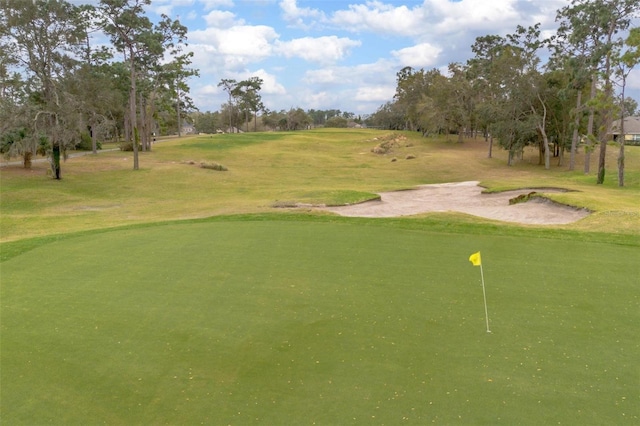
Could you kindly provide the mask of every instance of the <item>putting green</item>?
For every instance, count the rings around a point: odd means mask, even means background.
[[[550,239],[482,235],[468,236],[399,229],[374,223],[271,221],[187,223],[96,233],[45,244],[2,263],[1,315],[2,347],[2,419],[5,424],[401,424],[552,424],[637,424],[640,416],[637,392],[640,381],[637,331],[640,315],[637,285],[640,265],[637,247]],[[480,269],[469,264],[468,255],[481,249],[492,334],[485,331]]]

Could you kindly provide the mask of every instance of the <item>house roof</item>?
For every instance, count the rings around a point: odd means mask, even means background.
[[[631,134],[640,134],[640,116],[635,116],[631,117],[624,117],[624,133],[628,135]],[[621,120],[619,119],[613,122],[611,128],[610,134],[615,135],[620,135],[620,126]]]

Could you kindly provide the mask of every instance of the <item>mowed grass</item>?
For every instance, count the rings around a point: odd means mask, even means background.
[[[5,424],[479,424],[637,424],[640,419],[637,324],[640,319],[637,287],[638,247],[565,240],[484,235],[456,235],[404,229],[382,221],[229,221],[219,220],[114,231],[56,241],[2,263],[2,417]],[[468,255],[481,248],[492,334],[486,333],[480,271],[468,262]]]
[[[141,171],[132,172],[130,153],[113,152],[73,159],[64,164],[62,182],[46,178],[42,164],[29,173],[14,167],[0,168],[0,305],[0,416],[5,424],[508,424],[638,424],[640,415],[638,395],[640,347],[638,343],[640,254],[640,150],[627,148],[627,188],[615,186],[615,147],[611,147],[606,185],[595,186],[595,176],[555,166],[548,172],[537,166],[537,152],[527,152],[522,162],[507,168],[503,151],[488,160],[485,141],[455,142],[404,133],[405,142],[388,155],[375,155],[370,150],[390,132],[326,130],[322,131],[190,137],[156,144],[153,152],[141,154]],[[306,208],[281,208],[299,203],[340,204],[375,197],[377,192],[433,183],[479,179],[490,191],[526,187],[561,187],[575,191],[552,195],[556,201],[592,209],[593,215],[575,224],[559,226],[515,226],[449,212],[394,219],[341,218]],[[469,254],[482,250],[491,332],[486,334],[480,270],[468,263]],[[224,164],[230,171],[220,172],[197,167],[202,161]]]
[[[157,143],[151,151],[140,155],[141,170],[133,173],[131,154],[117,151],[69,159],[63,166],[63,180],[59,182],[45,177],[46,164],[35,164],[32,172],[26,172],[16,166],[0,168],[0,202],[2,206],[0,221],[0,241],[11,241],[36,236],[63,234],[75,231],[220,215],[274,212],[274,206],[286,207],[296,204],[345,204],[375,197],[378,192],[411,188],[421,184],[478,180],[491,191],[527,187],[562,187],[576,192],[548,195],[559,202],[588,208],[595,212],[589,218],[561,229],[640,235],[640,147],[627,147],[626,187],[618,189],[616,175],[616,146],[610,146],[606,185],[595,185],[595,174],[584,176],[581,154],[575,172],[554,164],[550,172],[537,165],[537,152],[528,151],[523,160],[510,167],[506,165],[506,153],[494,146],[494,158],[487,158],[488,145],[483,139],[467,140],[462,144],[440,138],[423,138],[417,133],[347,129],[295,132],[238,134],[190,137]],[[394,134],[406,137],[390,154],[380,155],[370,152],[378,143]],[[199,168],[201,162],[216,162],[228,168],[226,172]],[[591,169],[596,170],[594,154]]]

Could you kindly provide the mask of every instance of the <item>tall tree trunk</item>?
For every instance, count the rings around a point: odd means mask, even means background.
[[[488,158],[492,158],[492,153],[493,139],[493,135],[491,134],[489,138],[489,143]]]
[[[97,154],[97,131],[95,123],[96,120],[93,116],[92,123],[90,126],[91,137],[92,143],[92,152],[93,154]]]
[[[141,148],[143,152],[147,152],[148,141],[148,137],[146,117],[146,103],[141,93],[140,95],[139,103],[140,107],[140,132]]]
[[[625,139],[623,133],[620,143],[619,153],[617,163],[618,161],[618,186],[623,188],[624,184],[624,178],[625,156]]]
[[[23,167],[26,169],[31,169],[32,165],[32,152],[28,151],[23,154]]]
[[[133,47],[130,47],[130,77],[131,81],[130,90],[130,112],[129,110],[132,141],[133,147],[133,170],[139,170],[138,145],[137,117],[136,98],[136,77]]]
[[[53,144],[52,151],[52,166],[53,174],[55,179],[60,180],[61,178],[61,174],[60,159],[61,151],[60,146],[57,142]]]
[[[581,113],[581,105],[582,91],[578,90],[575,114],[573,134],[572,137],[570,157],[569,170],[573,171],[575,167],[576,153],[579,134],[579,129]]]
[[[176,87],[177,105],[176,110],[177,108],[177,121],[178,133],[178,137],[182,137],[182,124],[181,119],[180,98],[180,94],[178,84],[178,82],[176,82]]]
[[[625,118],[624,109],[624,98],[625,100],[624,91],[624,84],[623,82],[622,97],[622,101],[620,129],[619,141],[620,147],[617,161],[618,165],[618,186],[623,188],[624,184],[624,180],[625,152],[625,137],[624,122]]]
[[[545,169],[548,170],[550,169],[550,153],[549,142],[548,137],[546,131],[546,121],[547,111],[546,106],[541,97],[538,93],[538,99],[541,103],[543,110],[543,114],[541,122],[538,124],[538,128],[543,138],[544,155],[544,159]],[[535,114],[535,110],[532,106],[532,110]]]
[[[607,132],[610,126],[611,120],[611,113],[607,107],[603,112],[603,125],[599,135],[600,148],[598,161],[597,184],[603,184],[605,179],[605,164],[606,160],[607,138]],[[611,89],[606,89],[604,90],[608,91]],[[609,97],[607,94],[607,100]]]
[[[589,175],[590,169],[590,162],[592,146],[593,131],[595,112],[595,107],[590,105],[589,110],[589,115],[587,131],[587,137],[585,149],[585,156],[584,173]],[[591,78],[591,83],[590,100],[594,99],[596,95],[597,83],[597,79],[595,73]]]
[[[544,160],[545,169],[548,170],[550,169],[550,151],[548,137],[545,130],[544,126],[539,126],[539,129],[541,133],[543,138],[543,142]]]
[[[557,144],[558,148],[558,166],[563,166],[564,162],[564,148],[562,145],[561,147],[559,143]]]

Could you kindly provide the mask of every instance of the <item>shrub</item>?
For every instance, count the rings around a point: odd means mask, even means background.
[[[121,151],[133,151],[133,143],[129,141],[122,141],[124,142],[120,142],[119,147]],[[141,145],[139,144],[138,143],[138,147],[139,151],[141,149]]]
[[[526,202],[535,197],[539,197],[540,195],[536,192],[535,191],[527,194],[522,194],[509,200],[509,205],[512,205]]]
[[[223,165],[216,163],[201,163],[200,166],[202,168],[214,170],[219,171],[225,171],[229,170]]]
[[[87,132],[83,132],[80,136],[80,141],[77,145],[76,148],[77,150],[86,151],[91,151],[93,148],[92,139],[89,133]],[[101,149],[101,143],[97,141],[96,145],[97,149]]]
[[[342,117],[335,116],[330,118],[325,122],[325,127],[330,128],[347,128],[348,126],[348,121],[347,119]]]

